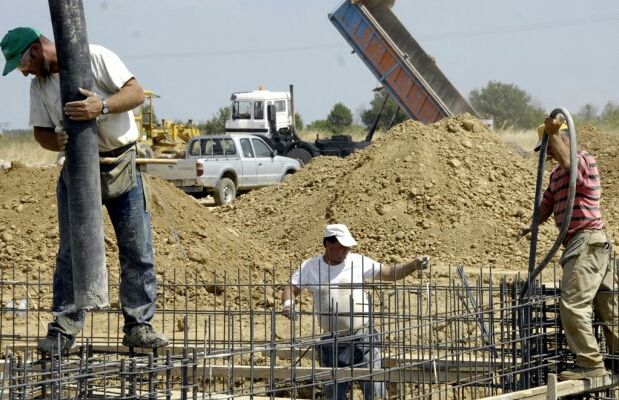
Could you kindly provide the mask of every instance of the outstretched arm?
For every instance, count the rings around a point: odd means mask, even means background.
[[[416,258],[409,262],[402,264],[390,266],[383,266],[380,272],[376,277],[377,279],[385,281],[396,281],[402,279],[415,271],[423,270],[429,267],[430,263],[430,258],[427,256],[421,256]]]
[[[295,307],[294,301],[301,291],[299,287],[290,284],[283,289],[282,294],[282,315],[290,319],[292,317]]]

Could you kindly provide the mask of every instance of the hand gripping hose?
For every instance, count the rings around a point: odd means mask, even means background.
[[[557,108],[550,113],[550,117],[554,118],[559,114],[563,115],[568,126],[570,153],[569,186],[565,215],[558,236],[550,250],[536,268],[535,265],[536,261],[537,241],[540,209],[543,190],[543,184],[544,166],[548,142],[548,133],[544,134],[539,152],[539,159],[537,175],[533,217],[531,228],[531,235],[529,259],[529,271],[527,281],[524,283],[520,293],[520,300],[528,297],[530,290],[532,284],[554,255],[562,243],[567,233],[571,219],[576,191],[577,167],[578,169],[577,156],[576,133],[571,114],[564,108]]]

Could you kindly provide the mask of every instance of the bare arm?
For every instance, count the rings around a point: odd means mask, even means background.
[[[110,113],[119,113],[131,110],[143,103],[144,99],[143,89],[135,78],[130,78],[118,92],[105,99]],[[102,99],[93,92],[80,88],[80,92],[87,97],[83,100],[65,103],[64,112],[71,120],[82,121],[93,119],[102,114],[103,106]]]
[[[561,167],[567,170],[569,170],[571,162],[570,159],[570,150],[568,145],[564,142],[559,133],[562,122],[557,118],[552,119],[551,117],[547,117],[544,122],[545,126],[545,129],[549,136],[549,146],[552,148],[554,157]]]
[[[420,270],[426,269],[429,265],[430,260],[428,256],[420,256],[409,262],[402,264],[390,266],[383,266],[380,272],[376,278],[383,281],[396,281],[404,278],[414,272]]]
[[[564,170],[569,170],[571,165],[570,155],[570,151],[569,147],[563,140],[559,134],[549,135],[549,145],[552,147],[555,159]]]
[[[295,308],[294,303],[295,298],[300,294],[300,288],[296,286],[292,285],[288,285],[283,289],[282,294],[282,313],[285,317],[290,318],[292,317]]]
[[[53,128],[40,127],[34,126],[34,138],[42,148],[52,151],[62,151],[59,147],[57,139],[57,135]]]
[[[541,203],[539,213],[539,226],[543,223],[552,215],[553,209],[552,207],[544,203]],[[525,236],[531,232],[531,226],[533,217],[530,217],[527,222],[520,230],[517,236],[517,240]]]

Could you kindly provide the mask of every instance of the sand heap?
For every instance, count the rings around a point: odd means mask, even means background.
[[[488,130],[476,119],[463,115],[428,126],[410,121],[396,127],[366,150],[344,159],[319,157],[281,186],[267,188],[244,195],[232,205],[215,210],[228,224],[249,232],[276,252],[284,252],[288,261],[294,264],[311,255],[321,251],[320,237],[322,226],[327,223],[342,222],[349,225],[360,243],[358,250],[385,262],[397,262],[421,254],[430,254],[436,263],[451,266],[461,263],[468,266],[495,266],[500,268],[525,271],[528,264],[529,241],[514,241],[517,230],[530,216],[533,202],[537,155],[505,144],[496,134]],[[597,156],[604,181],[605,196],[602,206],[611,231],[618,234],[615,221],[619,220],[618,188],[619,166],[616,157],[619,138],[585,126],[579,134],[579,145]],[[540,255],[545,253],[555,239],[558,232],[552,223],[546,223],[540,230]]]
[[[269,254],[259,244],[255,244],[246,233],[225,225],[209,210],[165,181],[152,177],[149,181],[152,195],[153,242],[156,254],[157,270],[160,282],[195,282],[204,283],[204,287],[199,289],[202,301],[208,302],[214,289],[210,286],[215,279],[222,283],[225,273],[234,275],[235,280],[239,269],[241,279],[248,280],[251,273],[255,279],[263,279],[262,267],[269,266]],[[58,232],[55,195],[55,183],[59,172],[59,168],[29,168],[14,162],[10,170],[0,171],[0,267],[4,279],[10,279],[51,282],[58,243]],[[104,211],[105,247],[111,282],[118,282],[118,256],[115,236],[109,219]]]
[[[430,254],[439,264],[494,265],[515,269],[526,268],[528,245],[527,241],[515,242],[514,233],[529,216],[534,194],[535,168],[474,118],[465,115],[428,126],[410,121],[396,127],[366,150],[344,159],[318,158],[281,186],[262,189],[243,196],[231,206],[223,207],[216,211],[228,224],[250,232],[255,239],[264,241],[275,251],[285,252],[293,263],[321,250],[320,233],[324,223],[341,222],[348,224],[360,243],[359,250],[385,262],[396,262],[421,254]]]
[[[225,273],[236,275],[239,269],[241,279],[263,279],[264,268],[277,267],[275,282],[284,281],[291,266],[321,251],[321,230],[325,223],[340,222],[348,224],[360,243],[358,250],[384,262],[396,262],[421,254],[431,254],[436,264],[451,266],[460,263],[470,266],[495,266],[506,269],[526,270],[528,254],[528,241],[515,242],[514,235],[530,214],[533,200],[536,162],[534,153],[524,157],[472,117],[464,115],[431,125],[409,122],[398,126],[367,149],[345,159],[319,157],[283,184],[251,192],[242,196],[230,206],[208,209],[166,182],[155,178],[149,179],[153,197],[152,206],[153,235],[158,274],[170,283],[175,270],[179,280],[185,276],[208,284]],[[55,183],[59,168],[28,168],[14,162],[11,168],[0,172],[0,267],[4,278],[15,279],[38,279],[39,269],[43,281],[51,281],[58,235],[55,201]],[[604,187],[603,211],[611,232],[619,239],[619,161],[615,156],[619,148],[619,137],[584,126],[578,133],[579,146],[588,150],[598,158]],[[106,253],[112,280],[118,280],[118,257],[112,228],[105,212]],[[542,227],[542,252],[555,239],[557,230],[550,222]]]

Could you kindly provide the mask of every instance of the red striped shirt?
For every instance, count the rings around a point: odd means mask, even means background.
[[[603,229],[604,225],[600,209],[601,190],[600,179],[596,159],[587,152],[579,151],[577,155],[578,163],[575,200],[571,219],[566,237],[563,243],[565,246],[578,231]],[[550,173],[550,183],[543,196],[542,203],[547,206],[552,207],[556,225],[560,228],[563,222],[566,209],[569,189],[569,171],[558,165]]]

